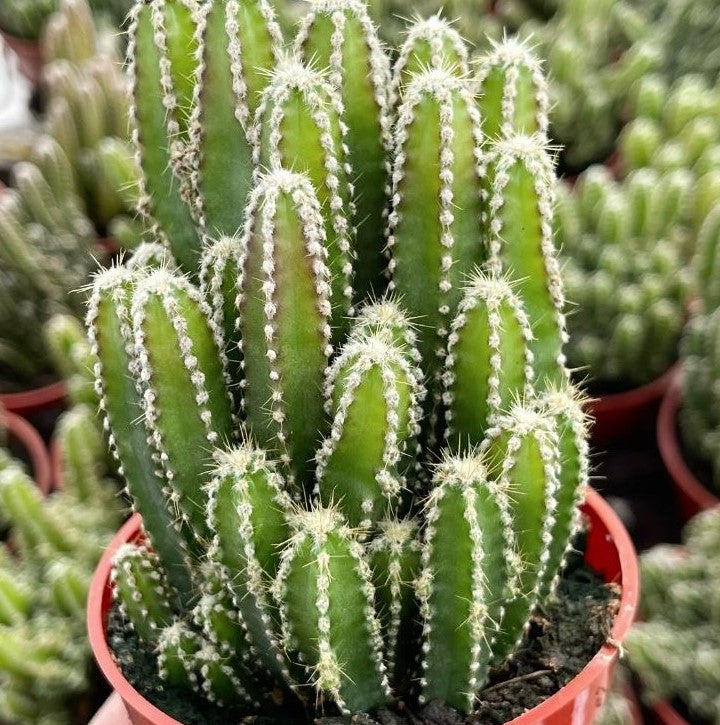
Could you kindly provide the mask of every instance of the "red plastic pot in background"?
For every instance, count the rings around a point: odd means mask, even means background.
[[[0,34],[6,46],[12,50],[18,57],[18,68],[33,84],[37,84],[41,78],[43,63],[43,53],[41,44],[37,41],[21,39],[1,31]]]
[[[64,381],[59,381],[33,389],[14,393],[0,394],[0,405],[9,411],[22,415],[26,415],[52,409],[60,410],[64,405],[67,389]]]
[[[617,582],[622,588],[619,611],[607,642],[579,674],[557,693],[538,706],[512,721],[510,725],[591,725],[603,704],[605,696],[611,685],[619,649],[629,630],[635,615],[639,593],[639,578],[636,554],[632,543],[621,522],[607,503],[593,489],[588,489],[583,509],[591,524],[585,557],[588,564],[608,582]],[[155,707],[133,688],[120,671],[108,646],[105,633],[106,617],[112,605],[112,591],[110,579],[112,557],[122,544],[140,540],[141,517],[135,513],[118,532],[102,557],[93,578],[88,599],[87,620],[90,643],[97,663],[110,684],[123,701],[133,725],[180,725],[177,721]]]
[[[653,716],[653,721],[658,725],[690,725],[690,723],[675,710],[669,702],[665,701],[658,701],[652,705],[651,711]]]
[[[655,416],[663,398],[671,383],[678,368],[677,364],[658,378],[643,386],[625,392],[606,395],[593,399],[588,405],[588,412],[594,419],[591,431],[592,441],[597,444],[606,443],[619,438],[635,429],[651,422]]]
[[[32,425],[23,418],[4,409],[0,406],[0,418],[6,427],[11,445],[17,444],[26,452],[32,471],[33,476],[39,489],[46,495],[52,490],[52,479],[51,466],[45,445],[39,434]]]
[[[672,481],[676,497],[684,520],[688,520],[698,513],[720,504],[720,500],[700,482],[685,461],[678,436],[677,418],[681,403],[682,389],[682,379],[680,370],[678,370],[663,399],[657,422],[657,441],[661,457]]]

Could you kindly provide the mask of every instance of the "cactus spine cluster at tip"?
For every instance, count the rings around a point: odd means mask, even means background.
[[[383,256],[385,212],[389,172],[388,159],[391,143],[389,97],[390,75],[389,60],[380,42],[363,0],[326,0],[315,4],[304,20],[296,39],[296,51],[306,60],[328,69],[330,81],[338,91],[343,105],[343,119],[347,126],[345,140],[348,150],[348,160],[352,167],[352,180],[363,192],[357,195],[355,220],[357,230],[354,286],[356,298],[360,300],[373,291],[377,294],[382,292],[382,272],[387,262]]]
[[[91,409],[78,405],[59,419],[55,440],[57,454],[62,462],[62,490],[45,499],[17,461],[0,456],[0,520],[8,527],[13,546],[0,546],[0,717],[4,722],[33,724],[71,722],[73,700],[89,691],[88,668],[90,653],[84,635],[85,607],[92,571],[121,517],[120,505],[114,499],[115,489],[105,481],[104,446]]]
[[[635,624],[628,637],[626,650],[629,664],[640,680],[649,700],[679,700],[686,706],[692,718],[713,722],[720,716],[720,703],[717,696],[720,653],[720,638],[717,633],[720,615],[718,555],[719,547],[718,531],[720,527],[719,510],[715,508],[698,515],[687,524],[683,532],[683,545],[659,545],[644,553],[640,559],[643,588],[641,603],[643,621]]]
[[[588,476],[585,425],[563,367],[563,298],[550,232],[552,201],[542,78],[523,45],[498,45],[481,81],[502,89],[486,100],[486,118],[501,119],[499,138],[487,138],[461,39],[438,16],[410,31],[391,90],[386,60],[365,8],[355,0],[320,0],[301,27],[293,55],[279,57],[259,98],[247,137],[252,145],[252,187],[239,230],[199,219],[199,263],[179,258],[180,270],[156,248],[140,248],[135,260],[98,274],[88,316],[99,396],[110,439],[151,546],[120,550],[115,572],[119,612],[136,627],[137,640],[157,652],[157,675],[171,692],[189,688],[233,716],[261,709],[273,685],[311,707],[328,702],[343,713],[378,708],[419,682],[423,701],[441,698],[469,713],[493,666],[521,640],[533,607],[551,592],[579,520],[575,510]],[[182,131],[178,111],[190,111],[188,140],[155,125],[174,174],[189,173],[189,185],[174,179],[175,200],[197,217],[225,204],[221,172],[208,186],[199,166],[213,104],[228,111],[225,132],[253,113],[239,75],[213,85],[209,65],[241,73],[247,59],[223,56],[243,33],[270,22],[262,6],[249,0],[247,18],[231,3],[201,7],[179,0],[140,0],[135,15],[134,75],[146,81],[155,61],[170,92],[181,35],[196,49],[191,110],[166,94],[169,122]],[[385,227],[393,294],[377,298],[384,281],[370,259],[380,248],[356,239],[367,240]],[[355,210],[372,186],[378,193],[373,212]],[[392,199],[386,220],[380,200],[389,169]],[[161,55],[147,55],[152,34],[161,38]],[[180,272],[198,270],[199,288]],[[423,504],[418,498],[432,478],[431,494]],[[390,94],[397,93],[398,113],[390,114]],[[439,45],[427,28],[444,29]],[[162,106],[163,93],[157,92],[151,110]],[[300,51],[319,67],[302,65]]]
[[[592,380],[631,383],[645,383],[663,373],[674,361],[685,316],[685,306],[692,285],[689,261],[694,240],[686,214],[691,189],[682,176],[672,172],[663,174],[648,168],[634,172],[622,181],[614,181],[602,167],[592,167],[581,176],[573,191],[560,184],[555,226],[558,245],[562,247],[565,267],[563,273],[568,298],[578,307],[568,321],[570,336],[568,356],[571,367],[586,368]]]

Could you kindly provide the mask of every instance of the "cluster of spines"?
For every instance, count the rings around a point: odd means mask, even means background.
[[[332,421],[330,432],[319,448],[316,457],[317,492],[325,505],[341,500],[343,510],[352,525],[367,527],[389,512],[397,509],[401,492],[405,487],[404,471],[417,455],[417,438],[420,432],[421,406],[425,393],[421,380],[421,373],[405,350],[394,342],[387,330],[364,335],[355,333],[328,369],[325,390],[326,410]],[[374,440],[368,440],[366,431],[367,419],[375,416]],[[404,467],[402,456],[408,459]]]

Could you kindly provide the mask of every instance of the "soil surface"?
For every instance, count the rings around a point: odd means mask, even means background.
[[[328,710],[320,717],[303,709],[299,703],[282,702],[282,692],[267,693],[267,713],[261,716],[250,716],[219,709],[183,690],[179,691],[164,687],[157,676],[154,656],[142,647],[133,633],[127,631],[117,612],[111,612],[108,624],[108,640],[126,677],[148,699],[161,709],[186,725],[230,725],[234,723],[251,723],[255,725],[284,725],[315,722],[324,725],[356,724],[361,725],[493,725],[507,722],[546,699],[570,681],[594,656],[605,641],[617,611],[620,590],[614,585],[607,585],[585,565],[579,553],[572,557],[560,584],[556,600],[534,615],[524,641],[512,661],[494,669],[488,686],[481,694],[476,712],[470,716],[463,715],[439,702],[433,702],[423,707],[413,703],[398,702],[389,707],[367,715],[343,717]],[[577,550],[584,550],[583,542],[578,542]]]

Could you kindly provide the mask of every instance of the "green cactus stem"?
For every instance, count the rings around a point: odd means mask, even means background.
[[[495,642],[500,636],[505,602],[516,594],[522,565],[516,550],[509,504],[509,492],[504,483],[490,480],[484,458],[474,450],[461,457],[447,456],[437,468],[433,476],[434,487],[425,505],[426,526],[422,552],[422,568],[416,583],[423,623],[421,698],[423,702],[439,698],[462,712],[471,712],[476,694],[486,683],[491,659],[495,652]]]
[[[317,493],[326,507],[338,501],[350,525],[368,527],[389,512],[397,509],[400,494],[406,484],[404,474],[418,452],[416,439],[420,432],[421,407],[420,402],[424,397],[420,372],[409,360],[402,347],[394,345],[387,335],[379,332],[372,336],[352,338],[328,370],[325,394],[327,411],[332,419],[331,432],[319,448],[316,458]]]
[[[33,601],[32,581],[27,578],[18,563],[8,551],[5,546],[0,551],[0,625],[6,627],[21,624],[29,618]]]
[[[503,659],[519,645],[533,609],[538,602],[542,583],[556,574],[550,571],[552,536],[556,526],[560,465],[556,421],[549,411],[534,409],[531,404],[515,403],[507,414],[498,418],[496,425],[488,431],[488,436],[483,446],[491,464],[490,473],[502,490],[509,492],[512,528],[517,542],[517,549],[523,563],[519,581],[519,592],[507,602],[493,650],[496,658]],[[568,541],[562,541],[563,555]],[[552,565],[560,565],[556,558]]]
[[[60,613],[77,621],[82,621],[86,608],[91,575],[71,559],[64,558],[51,563],[47,570],[47,579],[51,596],[54,604]]]
[[[531,51],[528,42],[513,36],[504,38],[501,42],[492,42],[492,49],[480,58],[476,80],[479,90],[479,101],[483,132],[487,138],[494,140],[519,134],[531,135],[537,133],[543,137],[547,136],[549,123],[548,118],[549,97],[546,80],[542,72],[541,62]]]
[[[704,312],[710,312],[720,307],[720,205],[716,205],[708,215],[699,232],[696,255],[694,263],[698,289]]]
[[[330,342],[331,282],[319,201],[308,178],[279,168],[261,177],[251,196],[241,245],[236,312],[243,364],[245,412],[249,429],[260,444],[277,453],[293,479],[300,483],[308,479],[313,455],[325,425],[322,398],[323,375],[332,349]],[[236,290],[225,292],[232,298]],[[220,300],[215,301],[216,315]]]
[[[346,125],[342,120],[344,111],[340,95],[322,73],[302,65],[298,59],[290,55],[278,64],[264,93],[255,118],[256,123],[253,132],[255,165],[274,171],[282,168],[307,174],[314,188],[323,213],[327,262],[331,276],[332,323],[336,342],[347,327],[347,317],[352,314],[355,231],[349,220],[355,217],[352,180],[353,176],[344,151]]]
[[[170,493],[154,459],[154,448],[150,443],[144,426],[137,424],[143,415],[142,393],[138,387],[139,369],[134,352],[131,306],[137,275],[121,267],[113,267],[102,272],[96,277],[87,315],[87,327],[93,351],[98,360],[95,369],[96,389],[111,452],[119,464],[119,472],[125,482],[133,504],[142,513],[144,528],[165,566],[170,580],[184,602],[188,602],[192,595],[187,546],[175,525],[175,512],[166,505]]]
[[[417,17],[408,29],[394,65],[390,98],[393,107],[398,103],[406,87],[414,76],[431,69],[445,69],[460,77],[466,78],[469,74],[469,54],[468,49],[459,32],[447,21],[442,16],[442,10],[427,18]]]
[[[292,679],[274,630],[277,617],[267,597],[267,584],[275,574],[279,561],[279,548],[288,538],[287,514],[290,510],[290,500],[284,489],[282,477],[262,450],[247,443],[229,451],[216,453],[216,464],[208,488],[207,524],[213,538],[210,551],[210,558],[219,565],[225,585],[231,588],[235,605],[243,620],[250,652],[256,663],[281,682],[292,683]]]
[[[383,254],[384,243],[384,219],[387,202],[389,171],[388,159],[391,145],[388,90],[390,86],[390,72],[389,61],[380,43],[376,29],[363,0],[323,0],[314,4],[302,23],[296,39],[295,49],[307,61],[329,70],[329,79],[340,95],[344,109],[343,120],[347,125],[345,140],[354,176],[353,180],[361,191],[356,198],[357,256],[354,283],[356,299],[362,300],[371,292],[379,293],[386,261]]]
[[[531,394],[534,373],[532,356],[529,349],[532,333],[527,317],[520,301],[507,281],[476,273],[469,280],[448,340],[448,349],[443,376],[445,416],[446,421],[445,438],[454,446],[466,447],[479,445],[500,412],[509,409],[511,403],[519,397]]]
[[[408,86],[398,113],[395,143],[392,209],[389,219],[388,246],[393,256],[389,266],[392,276],[391,287],[399,293],[410,314],[420,324],[419,345],[426,373],[436,376],[442,364],[451,321],[462,295],[461,284],[465,276],[485,260],[486,254],[480,224],[483,216],[482,185],[484,174],[480,115],[467,83],[442,67],[416,76]]]
[[[382,624],[385,646],[385,659],[389,674],[394,684],[404,681],[414,669],[419,650],[410,643],[419,642],[418,609],[415,597],[414,582],[420,570],[421,544],[418,534],[418,524],[415,520],[390,518],[379,521],[377,525],[378,534],[369,544],[373,581],[376,591],[376,601]]]
[[[391,694],[385,670],[381,629],[375,610],[375,595],[370,567],[363,546],[343,521],[342,516],[336,509],[315,508],[308,511],[299,511],[293,518],[293,534],[281,556],[281,562],[272,590],[280,611],[283,647],[301,662],[320,700],[327,696],[345,713],[369,710],[385,703]]]
[[[158,268],[140,279],[134,292],[131,310],[136,360],[144,417],[150,441],[157,455],[169,491],[169,504],[175,508],[181,529],[189,545],[198,552],[209,538],[205,515],[206,498],[202,488],[213,447],[232,441],[234,434],[234,417],[231,398],[227,388],[226,360],[218,346],[218,336],[211,320],[211,315],[199,292],[185,278]]]
[[[125,544],[118,549],[113,558],[112,581],[114,585],[113,593],[121,614],[130,627],[135,631],[144,643],[153,646],[157,643],[162,630],[172,624],[175,615],[173,606],[174,595],[157,556],[146,547],[132,544]]]
[[[129,66],[133,84],[133,102],[131,112],[138,164],[141,169],[139,208],[144,215],[155,222],[157,231],[171,246],[175,257],[185,273],[195,273],[198,267],[201,242],[193,221],[189,205],[189,169],[183,167],[186,162],[188,134],[188,114],[191,106],[197,41],[195,36],[197,4],[194,0],[153,0],[147,3],[138,1],[133,7],[128,48]]]
[[[539,399],[539,405],[554,421],[558,439],[559,472],[558,477],[557,500],[547,562],[540,586],[540,602],[554,591],[567,556],[571,549],[573,539],[580,526],[581,516],[579,506],[582,502],[589,479],[589,461],[588,420],[584,410],[586,399],[576,388],[569,386],[565,388],[546,390]]]
[[[547,384],[560,384],[566,380],[565,357],[562,349],[567,340],[563,310],[564,298],[559,266],[553,242],[553,192],[555,181],[552,162],[546,148],[546,139],[537,135],[512,135],[492,145],[488,155],[488,231],[490,242],[491,270],[496,275],[506,274],[516,285],[514,290],[523,303],[534,335],[529,347],[533,354],[536,386],[541,389]]]
[[[201,691],[207,700],[221,706],[241,703],[256,710],[260,705],[259,699],[249,692],[234,666],[230,657],[219,652],[211,642],[204,642],[200,649],[194,655],[194,667],[198,670],[201,680]]]
[[[247,134],[269,76],[269,70],[278,62],[278,53],[283,41],[272,5],[266,0],[215,0],[203,7],[199,15],[196,44],[201,50],[195,81],[194,107],[189,126],[191,148],[194,155],[193,171],[195,192],[194,205],[201,232],[212,239],[235,235],[242,227],[245,202],[251,189],[253,172],[252,147]]]
[[[157,242],[142,242],[133,250],[130,258],[124,263],[124,267],[128,270],[136,272],[141,272],[156,268],[167,269],[173,272],[179,271],[171,252],[166,246]]]
[[[176,620],[159,631],[156,649],[157,653],[158,675],[170,686],[181,689],[189,689],[201,693],[201,682],[196,661],[196,656],[203,646],[203,638],[187,624],[180,620]]]

